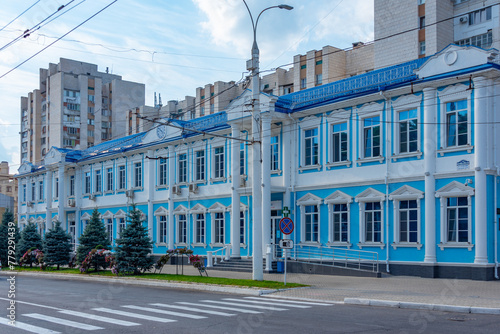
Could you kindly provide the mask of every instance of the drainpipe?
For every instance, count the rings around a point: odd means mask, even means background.
[[[387,135],[388,140],[387,141],[388,145],[385,147],[387,155],[386,167],[385,184],[386,191],[385,196],[385,213],[386,229],[385,227],[386,235],[386,272],[390,274],[389,261],[389,250],[390,246],[389,241],[389,186],[388,182],[389,176],[389,163],[391,158],[389,154],[389,150],[392,142]],[[379,91],[380,95],[385,99],[386,109],[386,118],[389,122],[385,123],[387,124],[386,132],[388,135],[392,132],[389,131],[390,120],[389,117],[390,113],[389,104],[389,98],[385,95],[383,91]]]
[[[496,209],[497,203],[497,187],[498,177],[500,170],[500,169],[497,165],[496,170],[496,172],[494,186],[494,202],[493,209],[495,210],[494,213],[495,225],[494,242],[494,249],[495,267],[495,271],[494,276],[498,281],[499,277],[498,268],[499,268],[498,255],[498,230],[499,232],[498,225],[499,223],[497,217]],[[495,151],[495,157],[496,155],[496,149]]]

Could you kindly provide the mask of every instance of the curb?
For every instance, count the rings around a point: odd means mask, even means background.
[[[217,292],[246,295],[259,296],[275,292],[278,290],[270,289],[266,289],[262,290],[258,289],[233,287],[206,284],[163,281],[150,279],[130,278],[98,277],[93,277],[70,274],[47,274],[23,272],[11,272],[1,271],[0,276],[19,276],[42,277],[65,280],[70,279],[75,280],[99,282],[105,282],[129,285],[174,288],[203,291]]]
[[[384,307],[388,307],[406,309],[413,309],[437,311],[461,313],[484,314],[489,314],[500,315],[500,308],[472,307],[474,306],[460,306],[450,305],[434,304],[422,303],[404,302],[383,300],[379,300],[356,298],[344,298],[344,304],[349,305],[377,306]]]

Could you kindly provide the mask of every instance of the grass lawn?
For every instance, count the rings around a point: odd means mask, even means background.
[[[235,279],[215,277],[180,275],[146,273],[141,275],[119,275],[118,277],[131,277],[143,279],[152,279],[175,282],[186,282],[212,284],[220,285],[246,287],[277,289],[300,287],[305,287],[309,285],[293,283],[289,283],[285,286],[283,282],[271,281],[257,281],[246,279]],[[28,268],[30,267],[16,267],[15,270],[20,272],[25,271],[47,273],[74,274],[80,274],[79,269],[63,268],[58,270],[54,267],[47,267],[45,271],[41,271],[38,267]],[[93,271],[90,271],[86,274],[81,275],[100,276],[106,276],[117,277],[108,270],[102,270],[97,272]]]

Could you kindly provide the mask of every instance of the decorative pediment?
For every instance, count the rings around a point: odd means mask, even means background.
[[[322,200],[323,199],[311,193],[307,193],[307,194],[303,196],[299,199],[297,200],[297,204],[300,205],[317,205],[321,204]]]
[[[28,221],[30,222],[28,223],[35,223],[35,218],[34,217],[30,217]]]
[[[383,102],[384,104],[383,100],[381,103],[373,102],[365,104],[357,109],[357,113],[362,115],[369,114],[376,112],[379,112],[383,110]]]
[[[86,212],[81,216],[81,220],[90,220],[91,218],[91,216]]]
[[[198,203],[199,204],[197,204],[192,208],[191,208],[190,212],[193,213],[203,213],[207,212],[207,208],[204,206]]]
[[[44,220],[40,215],[36,220],[36,223],[39,224],[43,223],[45,222],[45,218]]]
[[[227,115],[227,121],[235,120],[239,120],[243,118],[249,118],[251,115],[251,102],[253,98],[253,94],[251,90],[246,89],[241,95],[231,101],[231,102],[225,109],[230,111]],[[270,103],[275,97],[261,92],[260,94],[260,98],[261,112],[267,112],[270,108],[268,107]]]
[[[316,127],[320,125],[321,121],[321,117],[316,116],[314,115],[310,115],[312,116],[308,116],[300,120],[299,124],[302,129],[307,128]]]
[[[59,219],[58,215],[56,215],[52,217],[52,222],[56,222],[60,220]]]
[[[422,100],[423,96],[421,94],[420,96],[411,94],[412,95],[403,95],[399,97],[391,103],[394,110],[397,111],[401,111],[406,110],[413,109],[418,107]]]
[[[19,167],[18,172],[19,174],[23,174],[30,173],[34,170],[34,166],[30,163],[24,163]]]
[[[109,211],[107,211],[103,214],[101,214],[101,219],[112,219],[114,215],[113,214],[112,212],[108,210]]]
[[[216,202],[216,203],[209,207],[208,211],[211,212],[217,212],[226,211],[227,209],[227,207],[218,202]]]
[[[161,216],[168,215],[168,210],[162,206],[158,208],[154,213],[155,216]]]
[[[340,110],[335,110],[328,114],[327,118],[329,123],[336,123],[344,121],[348,121],[350,119],[352,111],[350,110],[342,109],[338,109]]]
[[[21,224],[26,224],[27,222],[26,217],[25,217],[21,218],[22,219],[18,222]]]
[[[173,212],[175,214],[187,214],[188,210],[187,209],[184,205],[180,205],[176,207]]]
[[[355,201],[358,202],[373,202],[384,201],[385,199],[385,194],[372,188],[369,188],[364,191],[355,197]]]
[[[243,203],[240,202],[240,211],[246,211],[248,210],[248,206]],[[228,206],[227,209],[230,211],[232,207],[232,204]]]
[[[452,44],[443,49],[442,51],[430,57],[416,72],[416,73],[420,79],[436,76],[446,73],[457,71],[478,66],[487,64],[490,60],[496,60],[498,51],[494,49],[484,50],[474,46],[466,46],[462,47]]]
[[[421,191],[417,189],[407,185],[405,185],[390,194],[389,199],[392,200],[405,200],[416,199],[420,199],[424,197],[424,192]]]
[[[117,218],[125,218],[127,214],[122,210],[121,209],[116,213],[115,212],[114,217]]]
[[[467,196],[472,196],[474,195],[475,189],[469,186],[467,186],[461,183],[456,181],[452,181],[452,182],[443,187],[436,191],[436,197],[444,197]]]
[[[351,203],[352,201],[352,197],[341,191],[338,190],[333,193],[327,197],[325,198],[324,203],[327,204],[344,204]]]
[[[55,148],[56,147],[51,147],[51,148],[44,158],[44,165],[48,166],[49,165],[53,164],[57,164],[64,160],[62,153]]]

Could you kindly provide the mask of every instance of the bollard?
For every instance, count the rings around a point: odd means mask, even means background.
[[[213,260],[212,253],[213,252],[209,251],[207,253],[207,268],[209,268],[213,267]]]

